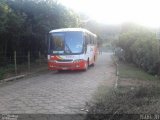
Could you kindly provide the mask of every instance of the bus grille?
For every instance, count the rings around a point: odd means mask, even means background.
[[[56,60],[59,62],[70,62],[74,60],[71,59],[66,59],[62,60]]]

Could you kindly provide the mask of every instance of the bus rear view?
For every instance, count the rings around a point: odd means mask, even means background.
[[[93,45],[89,47],[89,45],[86,38],[87,34],[91,36],[91,35],[95,37],[93,37],[93,41],[96,41],[96,36],[88,31],[84,29],[78,28],[66,28],[62,29],[59,29],[50,31],[49,41],[48,50],[48,66],[49,70],[87,70],[89,65],[94,64],[96,58],[96,54],[94,53],[97,53],[95,45]],[[88,40],[92,40],[90,36],[90,39]]]

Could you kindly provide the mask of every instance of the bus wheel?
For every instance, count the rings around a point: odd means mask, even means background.
[[[91,66],[93,66],[94,68],[95,64],[95,55],[94,57],[94,61]]]
[[[85,71],[89,70],[88,69],[89,63],[88,60],[85,64],[84,72]]]

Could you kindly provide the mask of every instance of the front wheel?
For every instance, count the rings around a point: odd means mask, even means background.
[[[95,66],[96,57],[94,55],[94,61],[92,65],[93,66]]]
[[[85,62],[84,69],[84,71],[87,71],[88,70],[88,66],[89,66],[88,62]]]

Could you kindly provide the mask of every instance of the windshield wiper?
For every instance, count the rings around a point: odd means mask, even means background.
[[[65,49],[65,52],[68,53],[68,52],[71,53],[72,53],[72,52],[67,43],[65,43],[65,47],[67,48],[67,50]]]

